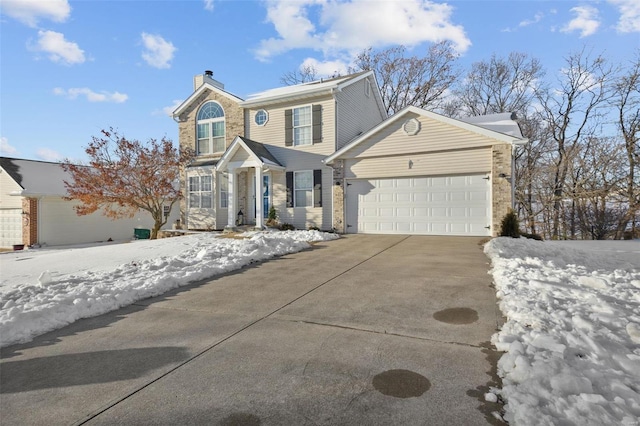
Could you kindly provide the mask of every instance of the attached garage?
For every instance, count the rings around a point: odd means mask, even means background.
[[[334,207],[334,227],[338,232],[359,233],[476,236],[498,235],[500,221],[512,206],[512,153],[515,145],[526,143],[512,114],[499,114],[469,119],[474,123],[449,118],[414,107],[408,107],[341,148],[324,161],[334,169],[333,201]]]
[[[364,179],[347,180],[346,200],[347,224],[346,233],[412,234],[427,235],[474,235],[483,236],[490,235],[491,212],[490,203],[490,187],[488,174],[402,178]]]

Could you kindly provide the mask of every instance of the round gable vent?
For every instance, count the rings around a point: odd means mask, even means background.
[[[414,118],[407,120],[403,125],[403,129],[406,134],[410,136],[416,135],[420,130],[420,123],[418,119]]]

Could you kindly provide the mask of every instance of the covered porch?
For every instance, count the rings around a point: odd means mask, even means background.
[[[227,225],[224,229],[234,229],[239,226],[253,225],[257,229],[263,229],[270,208],[273,204],[273,197],[274,175],[277,179],[284,173],[285,169],[271,153],[262,144],[243,137],[237,136],[227,150],[216,166],[216,171],[226,177],[228,183],[227,206]]]

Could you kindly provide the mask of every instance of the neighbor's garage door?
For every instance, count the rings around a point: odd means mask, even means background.
[[[461,176],[395,178],[360,180],[349,180],[347,184],[347,195],[346,216],[348,233],[367,233],[486,236],[490,235],[490,229],[486,228],[490,223],[490,185],[486,174]]]
[[[22,244],[22,220],[23,222],[22,208],[16,209],[0,209],[0,247],[7,248],[17,244]]]

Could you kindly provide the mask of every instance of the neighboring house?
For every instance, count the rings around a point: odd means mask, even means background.
[[[207,72],[194,78],[194,92],[173,113],[178,122],[181,147],[196,149],[197,159],[186,169],[183,184],[185,198],[182,205],[183,219],[189,229],[221,229],[243,223],[262,228],[271,206],[276,209],[279,221],[303,229],[312,227],[344,233],[384,233],[450,235],[496,235],[502,217],[512,205],[512,152],[515,145],[526,142],[510,114],[470,118],[471,123],[452,119],[410,106],[388,119],[373,71],[264,91],[243,100],[231,94]]]
[[[123,219],[113,220],[103,215],[101,211],[79,217],[72,208],[78,202],[65,200],[66,192],[64,181],[72,181],[71,176],[65,172],[58,163],[0,157],[0,247],[8,248],[17,245],[34,246],[41,245],[54,246],[112,240],[120,240],[133,237],[135,228],[152,228],[153,222],[150,215],[143,211],[131,219]],[[168,220],[170,226],[180,215],[175,208]]]

